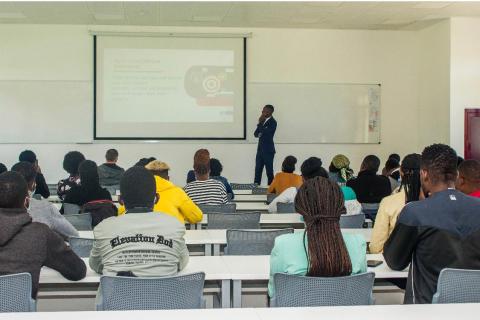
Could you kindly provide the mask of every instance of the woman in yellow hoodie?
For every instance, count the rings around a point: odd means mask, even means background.
[[[152,172],[154,175],[156,183],[156,192],[160,195],[160,199],[154,207],[154,211],[164,213],[172,216],[178,219],[182,223],[187,222],[193,224],[200,222],[203,218],[203,214],[201,210],[187,195],[182,188],[176,186],[171,182],[169,180],[168,172],[170,168],[166,163],[156,160],[146,164],[145,168]],[[119,215],[125,213],[125,209],[122,205],[119,209]]]

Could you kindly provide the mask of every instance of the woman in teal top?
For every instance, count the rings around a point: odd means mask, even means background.
[[[366,242],[362,235],[348,233],[342,235],[339,222],[341,214],[345,214],[344,198],[341,190],[336,183],[322,177],[317,177],[305,181],[299,190],[295,199],[295,207],[297,212],[303,216],[305,223],[305,232],[282,235],[275,239],[275,244],[270,257],[270,278],[268,286],[268,291],[271,298],[276,295],[272,276],[276,273],[283,273],[322,277],[331,277],[362,273],[367,271],[366,256]]]

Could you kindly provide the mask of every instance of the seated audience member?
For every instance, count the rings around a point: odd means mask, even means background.
[[[133,166],[137,166],[144,167],[149,163],[157,159],[155,157],[151,157],[149,158],[142,158]]]
[[[480,161],[471,159],[463,161],[458,167],[458,177],[456,183],[456,189],[464,193],[474,197],[480,198]]]
[[[71,188],[80,184],[80,177],[78,172],[78,168],[81,162],[85,160],[85,158],[83,154],[77,151],[71,151],[66,154],[63,161],[63,169],[69,173],[69,177],[65,179],[59,181],[57,187],[57,194],[62,201],[64,200],[66,194]]]
[[[223,183],[225,187],[227,194],[229,197],[229,199],[234,199],[234,194],[231,186],[226,178],[221,175],[222,171],[223,171],[223,167],[221,163],[218,159],[214,158],[210,158],[210,178],[217,180]]]
[[[0,163],[0,174],[1,174],[8,171],[7,167],[2,163]]]
[[[36,187],[33,194],[38,194],[45,198],[50,197],[50,191],[47,184],[45,179],[38,164],[38,160],[35,153],[30,150],[26,150],[21,152],[19,156],[19,162],[25,161],[30,163],[34,165],[34,167],[37,172],[35,183]]]
[[[389,155],[388,159],[392,159],[396,160],[399,164],[401,162],[401,158],[399,154],[395,153],[393,153]]]
[[[27,210],[31,217],[33,222],[39,222],[45,224],[61,235],[66,239],[73,236],[79,236],[78,232],[66,218],[60,214],[59,210],[51,203],[47,200],[38,200],[31,197],[33,190],[35,190],[35,179],[37,172],[33,164],[24,161],[16,164],[12,167],[12,171],[18,173],[26,180],[28,188],[29,198],[29,205]]]
[[[105,186],[112,186],[120,184],[121,177],[125,170],[117,165],[118,157],[119,155],[117,149],[108,149],[105,156],[106,162],[98,167],[98,170],[100,185]]]
[[[303,216],[305,223],[305,231],[282,235],[276,238],[270,259],[270,279],[268,285],[269,296],[273,298],[275,294],[273,278],[275,273],[285,273],[318,277],[333,277],[344,276],[366,272],[367,268],[366,261],[366,243],[362,235],[350,233],[342,234],[339,221],[341,214],[345,214],[344,199],[339,186],[328,178],[316,177],[305,181],[299,190],[295,200],[296,211]]]
[[[304,161],[301,167],[302,178],[303,182],[316,177],[323,177],[328,179],[330,177],[326,171],[322,166],[322,162],[319,158],[315,157],[311,157]],[[355,193],[352,189],[348,187],[342,186],[341,189],[345,200],[346,214],[359,214],[362,210],[361,204],[357,201]],[[269,205],[269,212],[277,212],[277,203],[293,203],[297,194],[297,187],[290,187],[283,192],[272,201]]]
[[[360,171],[357,178],[348,181],[346,185],[350,187],[356,192],[357,199],[361,204],[366,203],[370,204],[374,203],[378,203],[385,197],[391,194],[391,186],[387,177],[376,174],[380,165],[380,159],[373,155],[369,155],[363,160]]]
[[[382,171],[382,175],[387,177],[389,180],[391,187],[391,192],[394,192],[400,185],[400,163],[396,160],[392,158],[391,158],[386,161],[386,162],[385,166]]]
[[[329,167],[329,178],[340,185],[345,185],[347,181],[353,178],[353,171],[350,167],[350,161],[345,155],[339,154],[333,158]]]
[[[29,199],[27,183],[18,172],[6,172],[0,175],[0,274],[5,275],[26,272],[30,273],[32,278],[32,297],[36,298],[38,292],[40,271],[44,265],[57,271],[68,280],[76,281],[86,277],[86,267],[84,263],[65,243],[61,236],[42,223],[32,222],[32,218],[25,209],[29,206]]]
[[[152,276],[172,276],[185,267],[188,262],[189,254],[184,238],[186,230],[184,225],[177,218],[167,214],[160,214],[152,212],[154,205],[159,198],[155,191],[155,180],[153,174],[143,167],[135,166],[125,171],[120,184],[120,203],[126,207],[126,214],[105,219],[94,228],[94,242],[89,261],[90,267],[96,272],[114,276],[120,274],[126,273],[141,277]]]
[[[228,200],[227,192],[223,183],[217,180],[210,178],[210,158],[208,150],[204,149],[199,149],[194,156],[194,169],[197,180],[189,183],[184,187],[184,190],[187,194],[197,205],[204,204],[212,205],[219,204],[226,204]]]
[[[187,178],[186,182],[187,184],[196,180],[195,174],[194,170],[189,170],[187,174]]]
[[[418,201],[421,195],[420,176],[420,168],[421,156],[418,154],[409,154],[402,161],[400,172],[402,179],[402,181],[398,192],[386,197],[381,201],[373,229],[372,236],[369,247],[371,253],[379,253],[383,251],[384,245],[395,226],[399,214],[406,204],[414,201]]]
[[[201,221],[203,217],[203,213],[188,196],[183,189],[175,185],[169,181],[169,173],[170,168],[166,163],[156,160],[154,160],[148,164],[145,168],[154,174],[156,185],[156,192],[160,197],[159,201],[154,205],[153,212],[165,213],[175,217],[183,224],[186,221],[193,224]],[[119,209],[119,214],[123,214],[125,211],[125,207],[121,206]]]
[[[280,194],[285,190],[291,187],[299,188],[303,182],[301,176],[294,173],[297,160],[295,157],[290,155],[285,158],[282,164],[282,172],[277,173],[269,187],[267,193]]]
[[[97,166],[95,162],[90,160],[85,160],[80,164],[79,169],[80,181],[80,185],[74,187],[65,195],[64,203],[75,204],[81,207],[82,206],[92,201],[103,200],[112,200],[110,193],[104,188],[100,187]],[[61,211],[63,214],[63,207]]]
[[[433,294],[436,292],[439,273],[443,268],[480,269],[480,199],[468,196],[459,191],[454,189],[457,172],[457,154],[451,147],[441,144],[435,144],[425,148],[422,153],[420,177],[423,193],[429,197],[424,200],[410,203],[406,205],[400,214],[395,228],[385,244],[383,254],[389,267],[394,270],[402,270],[410,265],[404,303],[431,303]]]

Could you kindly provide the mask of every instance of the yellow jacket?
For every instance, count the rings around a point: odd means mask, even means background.
[[[183,189],[176,186],[171,182],[155,175],[156,185],[156,192],[160,195],[160,199],[154,207],[154,212],[161,212],[172,216],[178,219],[182,223],[188,222],[193,224],[201,221],[203,217],[203,214],[199,207],[190,199]],[[119,215],[124,214],[126,209],[122,206],[119,209]]]
[[[404,190],[402,190],[383,199],[380,203],[379,209],[376,217],[369,248],[370,253],[379,253],[383,252],[383,248],[385,243],[388,239],[394,228],[398,217],[405,205],[406,197]]]

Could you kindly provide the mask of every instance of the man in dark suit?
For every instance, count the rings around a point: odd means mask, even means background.
[[[263,167],[265,166],[268,179],[268,184],[270,185],[274,177],[273,170],[273,161],[275,153],[275,148],[273,139],[277,126],[277,122],[272,116],[275,108],[271,105],[266,105],[263,109],[256,129],[254,133],[255,137],[259,138],[256,157],[255,176],[254,182],[260,186],[261,182]]]

